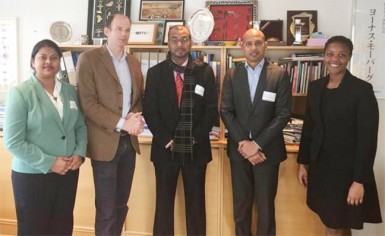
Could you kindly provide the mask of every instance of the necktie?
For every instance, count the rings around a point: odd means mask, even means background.
[[[177,94],[178,107],[180,107],[181,99],[182,99],[183,85],[183,80],[180,73],[177,73],[176,76],[175,82],[176,86],[176,90]]]

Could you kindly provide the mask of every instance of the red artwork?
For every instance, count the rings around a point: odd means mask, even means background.
[[[209,41],[235,41],[244,34],[244,32],[252,26],[253,16],[253,4],[248,5],[211,5],[210,8],[211,13],[213,14],[215,23],[213,31],[210,37],[209,36]]]

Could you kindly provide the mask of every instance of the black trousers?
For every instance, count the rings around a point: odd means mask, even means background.
[[[38,236],[43,235],[72,235],[73,227],[73,212],[77,188],[79,170],[67,172],[64,176],[54,173],[42,174],[29,174],[12,171],[12,182],[16,208],[18,228],[18,235],[34,235]]]
[[[153,235],[174,235],[174,213],[175,197],[178,177],[181,170],[183,181],[185,198],[187,235],[205,235],[206,233],[205,191],[205,175],[207,165],[198,166],[190,165],[180,166],[182,165],[166,161],[165,162],[154,164],[156,177],[156,208],[153,232]]]
[[[275,212],[275,207],[274,203],[277,191],[279,167],[279,164],[273,165],[262,163],[253,166],[250,162],[246,160],[240,161],[231,161],[231,171],[233,194],[233,205],[235,228],[235,235],[252,235],[251,230],[252,208],[255,200],[257,207],[257,235],[276,235]]]
[[[136,154],[131,144],[129,135],[120,136],[120,139],[117,152],[113,160],[109,162],[98,161],[92,160],[95,191],[96,216],[95,223],[95,234],[106,236],[121,235],[122,230],[128,209],[127,204],[131,190],[136,160]]]

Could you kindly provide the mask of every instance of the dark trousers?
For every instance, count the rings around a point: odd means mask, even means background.
[[[92,160],[95,191],[96,216],[95,223],[95,234],[107,236],[120,235],[122,231],[123,226],[128,210],[127,204],[131,189],[136,160],[136,154],[131,144],[129,135],[121,136],[116,154],[113,160],[109,162],[98,161]]]
[[[233,194],[233,204],[235,228],[236,235],[252,235],[251,230],[252,208],[255,200],[257,207],[257,235],[276,235],[275,212],[275,207],[274,203],[277,190],[278,181],[279,165],[258,164],[254,166],[246,160],[242,161],[231,161],[231,171]]]
[[[64,176],[53,173],[43,174],[29,174],[12,171],[12,182],[16,208],[18,228],[18,235],[34,235],[38,236],[43,235],[72,235],[73,227],[73,212],[77,188],[79,170],[67,172]]]
[[[182,174],[184,188],[186,213],[187,235],[206,235],[206,229],[205,198],[205,174],[207,165],[200,166],[188,165],[183,166],[169,162],[167,162],[154,164],[156,177],[156,208],[153,232],[153,235],[174,235],[174,213],[175,197],[178,177],[181,170]]]

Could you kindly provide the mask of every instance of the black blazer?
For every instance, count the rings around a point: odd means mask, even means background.
[[[247,71],[244,63],[228,70],[225,76],[222,89],[221,110],[221,117],[229,133],[227,141],[227,152],[230,158],[235,161],[240,161],[244,159],[237,149],[240,141],[248,139],[250,131],[253,139],[262,149],[266,156],[266,163],[272,164],[276,164],[286,159],[287,155],[282,131],[291,117],[291,86],[289,77],[284,69],[276,65],[265,62],[259,80],[255,94],[254,102],[252,103],[249,93],[249,88]],[[269,101],[262,99],[265,92],[270,92],[276,95],[275,101]]]
[[[163,61],[148,70],[145,89],[145,94],[143,104],[143,115],[149,128],[153,135],[151,154],[151,161],[156,162],[166,160],[172,155],[170,149],[165,149],[165,145],[174,138],[174,134],[179,118],[179,110],[177,102],[177,98],[173,71],[169,67],[167,62]],[[218,94],[215,82],[215,78],[211,67],[205,63],[199,70],[196,83],[204,88],[203,96],[194,92],[193,125],[193,135],[196,142],[193,149],[194,157],[194,164],[205,164],[212,160],[209,134],[218,116]]]
[[[347,70],[345,76],[339,86],[339,91],[335,100],[331,105],[332,110],[331,114],[322,114],[322,100],[325,89],[329,79],[328,77],[323,78],[310,83],[308,92],[306,114],[302,134],[298,159],[298,163],[307,164],[315,163],[321,151],[326,152],[330,168],[339,170],[348,173],[352,173],[354,181],[362,183],[373,180],[373,167],[377,144],[377,139],[379,116],[377,101],[374,95],[372,85],[354,76]]]

